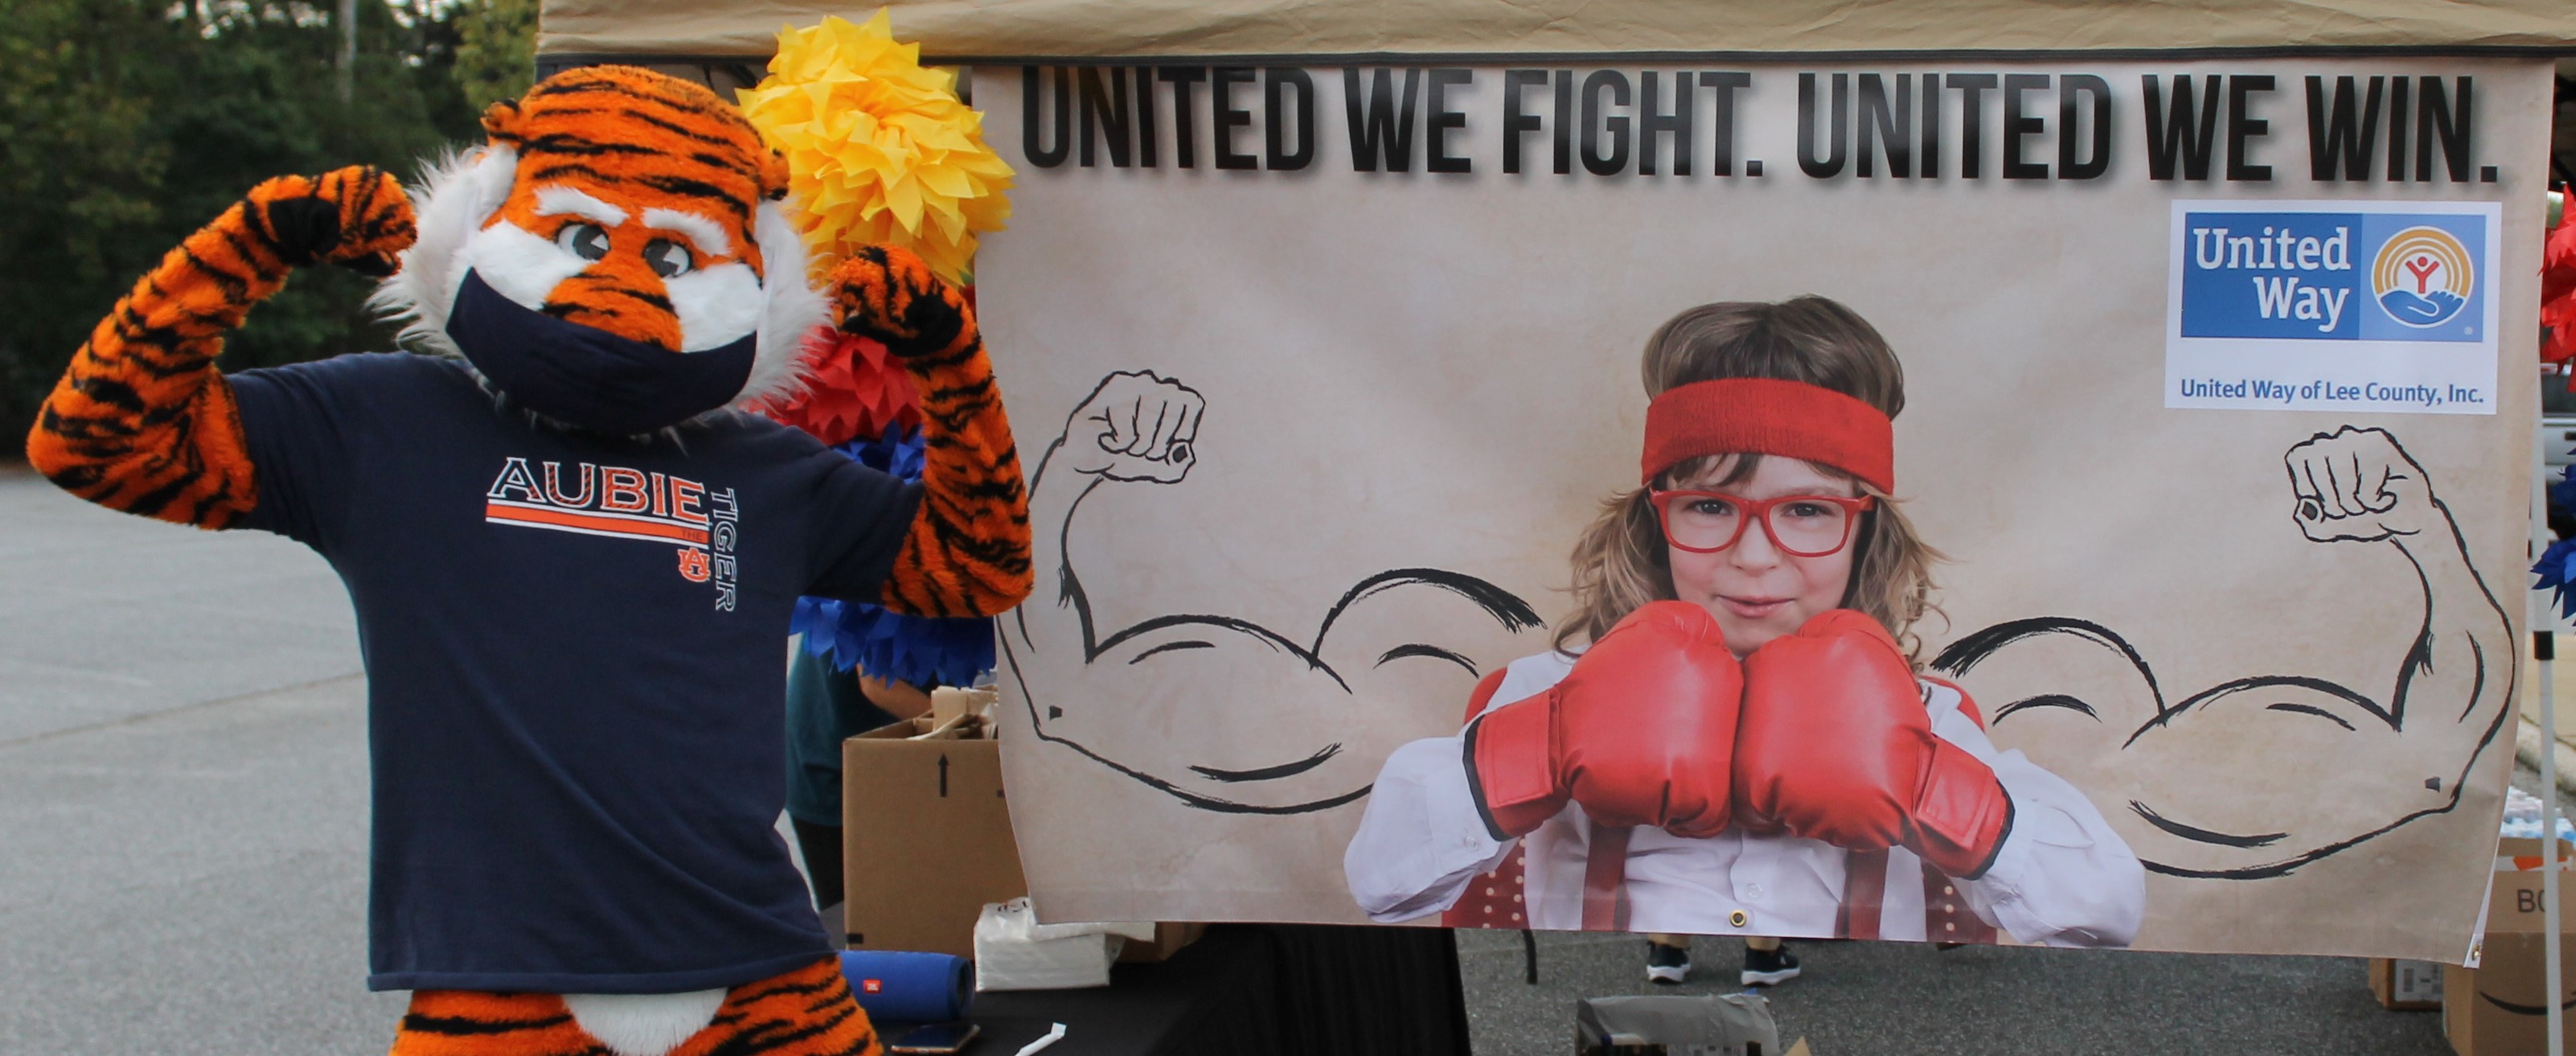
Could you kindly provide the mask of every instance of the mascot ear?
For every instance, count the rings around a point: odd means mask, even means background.
[[[523,143],[520,101],[512,99],[498,101],[487,107],[480,120],[490,143],[497,146],[520,147]]]

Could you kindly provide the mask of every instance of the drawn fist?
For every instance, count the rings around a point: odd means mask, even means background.
[[[2374,541],[2421,533],[2437,516],[2435,500],[2424,471],[2385,429],[2344,426],[2332,434],[2319,434],[2292,447],[2284,457],[2296,503],[2294,517],[2311,541]]]
[[[845,333],[878,341],[897,357],[909,359],[949,350],[976,338],[974,314],[959,291],[936,276],[927,264],[911,251],[895,246],[870,246],[859,249],[835,268],[826,287],[834,302],[839,329]]]
[[[1144,370],[1109,374],[1070,416],[1060,451],[1074,471],[1120,481],[1179,482],[1194,463],[1193,443],[1205,405],[1199,392]]]
[[[301,267],[326,261],[372,277],[392,275],[399,267],[399,254],[411,247],[417,235],[411,204],[394,175],[370,166],[350,166],[317,176],[272,177],[254,187],[242,203],[250,226],[289,266]]]

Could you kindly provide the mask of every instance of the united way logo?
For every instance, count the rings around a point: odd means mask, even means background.
[[[2482,342],[2487,314],[2477,274],[2491,238],[2491,219],[2482,212],[2436,212],[2412,205],[2400,211],[2370,204],[2192,203],[2177,210],[2174,245],[2178,302],[2173,308],[2178,338],[2310,342]]]
[[[2392,234],[2378,251],[2371,275],[2375,299],[2389,318],[2404,326],[2420,329],[2437,327],[2457,317],[2475,293],[2475,266],[2469,250],[2458,237],[2436,226],[2413,226]]]

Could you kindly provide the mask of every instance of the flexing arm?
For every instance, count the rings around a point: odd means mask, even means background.
[[[2517,655],[2504,609],[2470,564],[2466,542],[2448,507],[2435,495],[2425,472],[2386,430],[2345,427],[2332,434],[2320,434],[2294,447],[2285,458],[2297,504],[2293,515],[2309,539],[2318,542],[2388,542],[2409,560],[2417,575],[2424,616],[2419,632],[2398,665],[2385,716],[2390,726],[2482,740],[2510,698]],[[2431,705],[2410,715],[2410,702]]]
[[[897,248],[869,247],[843,262],[829,280],[843,332],[882,341],[911,375],[920,397],[925,447],[921,503],[881,596],[889,610],[918,616],[966,617],[999,615],[1028,596],[1031,581],[1029,509],[1010,428],[971,306],[911,252]]]
[[[1115,482],[1179,483],[1195,463],[1194,441],[1205,403],[1197,391],[1144,370],[1109,374],[1068,417],[1066,429],[1044,452],[1033,480],[1031,506],[1037,523],[1054,527],[1035,543],[1035,561],[1052,581],[1041,604],[1024,607],[1006,623],[1006,630],[1028,654],[1021,663],[1043,665],[1054,678],[1067,678],[1094,659],[1101,647],[1091,602],[1071,564],[1067,545],[1076,508],[1096,487]]]
[[[28,441],[29,461],[59,487],[108,508],[209,528],[225,528],[257,505],[256,484],[232,391],[213,365],[226,332],[240,325],[252,306],[281,289],[291,268],[328,260],[369,274],[388,275],[415,232],[409,202],[390,173],[353,166],[317,177],[281,177],[266,181],[172,251],[98,324],[42,407]]]
[[[2005,702],[1995,710],[1998,736],[2026,747],[2041,764],[2092,793],[2149,870],[2180,876],[2252,879],[2281,875],[2458,804],[2467,776],[2503,730],[2519,673],[2507,614],[2472,565],[2461,531],[2422,469],[2385,430],[2347,427],[2296,444],[2287,455],[2294,522],[2315,543],[2389,543],[2415,572],[2405,594],[2388,600],[2423,613],[2416,632],[2388,649],[2392,679],[2375,692],[2300,673],[2257,673],[2169,700],[2141,656],[2108,628],[2063,618],[2020,621],[1983,630],[1946,650],[1934,666],[1975,677],[1983,700]]]

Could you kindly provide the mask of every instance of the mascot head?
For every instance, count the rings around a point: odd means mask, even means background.
[[[521,100],[496,104],[482,117],[488,143],[436,166],[414,196],[421,237],[375,298],[378,306],[408,320],[404,337],[432,351],[460,355],[510,402],[572,427],[614,434],[648,434],[732,405],[774,399],[794,388],[804,334],[829,319],[826,303],[809,281],[807,250],[788,212],[786,166],[735,108],[697,84],[629,66],[570,69],[538,83]]]

